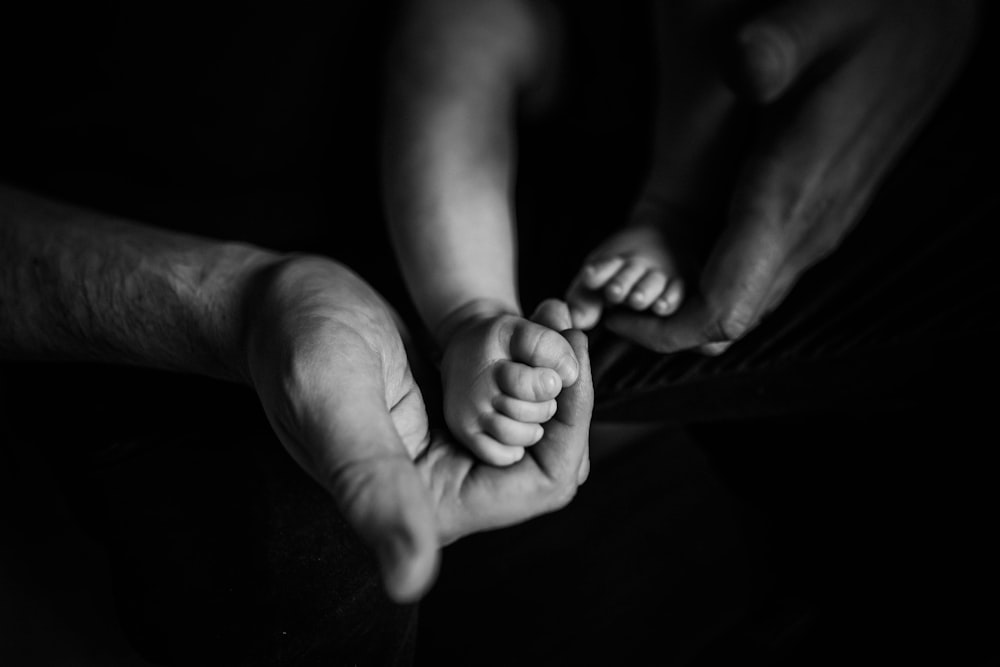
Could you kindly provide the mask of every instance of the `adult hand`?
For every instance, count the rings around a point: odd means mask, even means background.
[[[387,593],[399,602],[418,599],[432,583],[437,568],[439,547],[472,532],[512,524],[565,505],[586,476],[589,421],[593,400],[585,338],[576,331],[567,334],[581,363],[580,379],[560,395],[557,414],[545,427],[545,436],[516,466],[500,469],[480,464],[447,436],[431,432],[422,396],[414,380],[396,322],[389,307],[370,286],[341,265],[321,258],[300,257],[283,261],[262,271],[249,293],[246,334],[249,371],[272,426],[288,452],[316,480],[330,492],[343,515],[373,549],[381,564]]]
[[[579,373],[576,381],[562,390],[557,399],[557,412],[544,426],[544,434],[540,442],[526,449],[525,457],[511,467],[499,468],[484,464],[451,439],[437,434],[416,462],[434,499],[442,542],[446,544],[472,532],[509,525],[539,514],[557,509],[568,503],[589,474],[589,428],[593,402],[593,392],[586,335],[579,331],[569,331],[570,319],[568,307],[564,302],[552,299],[542,303],[530,319],[564,334],[579,362]]]
[[[669,320],[623,312],[608,317],[608,328],[651,349],[666,352],[693,348],[716,354],[757,326],[763,316],[779,304],[807,269],[835,250],[866,208],[879,182],[936,107],[962,66],[973,39],[977,3],[942,0],[795,0],[785,0],[744,24],[736,36],[735,87],[758,106],[754,145],[743,162],[725,226],[698,275],[698,289]]]

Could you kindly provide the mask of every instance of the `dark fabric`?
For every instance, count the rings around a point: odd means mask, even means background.
[[[375,559],[336,512],[328,495],[296,466],[269,434],[266,425],[235,414],[221,414],[215,430],[148,442],[130,443],[131,451],[120,460],[97,467],[93,481],[101,490],[107,513],[106,535],[112,560],[116,595],[124,628],[143,655],[159,657],[166,665],[402,665],[411,662],[417,609],[394,604],[384,595]]]
[[[445,550],[440,580],[422,604],[416,664],[545,665],[650,664],[684,665],[734,630],[748,611],[763,576],[750,559],[743,530],[746,520],[699,447],[682,430],[662,429],[637,440],[624,455],[595,453],[593,474],[570,505],[559,512],[512,528],[468,537]]]
[[[13,374],[6,373],[2,384],[7,415],[16,425],[15,440],[40,449],[86,529],[108,549],[117,609],[126,636],[143,657],[162,665],[406,665],[413,660],[417,607],[396,605],[384,595],[375,558],[338,514],[330,497],[294,463],[274,437],[253,394],[245,388],[203,380],[174,378],[180,391],[169,397],[135,381],[122,389],[142,392],[146,405],[144,432],[104,428],[95,443],[95,430],[59,410],[62,424],[45,426],[39,418],[47,408],[36,404],[38,394],[12,384]],[[101,371],[90,368],[89,378]]]

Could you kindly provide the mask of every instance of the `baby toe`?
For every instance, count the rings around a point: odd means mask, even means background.
[[[470,451],[478,458],[488,464],[503,467],[515,464],[524,457],[525,451],[523,447],[505,444],[487,433],[483,432],[477,434],[466,443]]]
[[[558,395],[562,388],[562,381],[559,375],[555,370],[548,368],[535,368],[528,365],[510,361],[503,361],[496,364],[495,369],[497,385],[502,392],[513,398],[533,402],[552,400]]]
[[[533,445],[540,441],[544,434],[543,427],[536,423],[525,423],[497,413],[491,413],[482,417],[481,424],[483,432],[505,446],[521,448]]]
[[[520,422],[540,424],[550,420],[557,410],[557,404],[555,400],[542,401],[538,402],[520,400],[504,394],[500,394],[493,400],[493,405],[497,412]]]
[[[613,256],[594,260],[587,262],[583,267],[580,274],[581,282],[589,289],[598,289],[605,285],[610,278],[615,275],[624,264],[626,260],[620,256]]]
[[[617,304],[622,303],[633,288],[638,280],[645,274],[647,268],[634,261],[629,261],[623,266],[607,284],[604,290],[605,298],[611,303]]]
[[[603,309],[601,302],[576,303],[570,307],[570,312],[572,327],[578,329],[586,331],[595,327],[600,320]]]
[[[683,282],[679,279],[675,279],[670,281],[659,298],[653,304],[652,309],[655,314],[662,316],[666,316],[675,312],[679,306],[683,298]]]
[[[644,310],[650,306],[663,292],[667,284],[667,278],[661,270],[650,270],[636,283],[628,297],[628,305],[637,310]]]

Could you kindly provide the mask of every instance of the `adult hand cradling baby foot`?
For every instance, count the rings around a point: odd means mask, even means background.
[[[556,413],[558,396],[562,390],[576,382],[579,375],[579,363],[569,342],[555,329],[509,313],[474,315],[452,330],[442,361],[445,418],[452,434],[483,461],[500,466],[510,465],[522,459],[526,449],[542,440],[544,433],[543,425]],[[561,321],[550,313],[558,309],[550,304],[543,304],[538,311],[561,326],[560,330],[569,329],[568,314]]]
[[[678,311],[667,319],[618,309],[605,320],[611,331],[661,353],[694,348],[717,354],[758,325],[763,317],[780,304],[805,271],[836,249],[865,210],[883,176],[912,141],[960,71],[970,46],[977,4],[927,0],[918,2],[810,0],[780,3],[742,25],[735,35],[734,87],[756,107],[751,150],[742,158],[724,225]],[[724,118],[722,97],[690,98],[707,109],[700,117]],[[678,142],[690,142],[690,134],[674,129]],[[676,176],[666,169],[657,178]]]

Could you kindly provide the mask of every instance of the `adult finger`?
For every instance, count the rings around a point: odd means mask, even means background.
[[[800,274],[807,266],[799,261],[794,261],[797,255],[793,254],[781,269],[773,283],[767,296],[760,307],[754,322],[755,326],[782,302],[797,281]],[[698,351],[708,356],[718,356],[724,353],[732,346],[733,341],[724,342],[708,343],[699,347]]]
[[[293,456],[332,494],[345,518],[373,550],[379,561],[386,591],[392,599],[401,602],[415,601],[431,586],[438,567],[438,535],[431,500],[394,426],[385,403],[384,392],[370,374],[345,372],[341,375],[336,388],[323,387],[299,402],[301,445],[291,447]]]
[[[607,327],[614,332],[655,351],[670,352],[701,347],[706,344],[733,341],[743,336],[755,323],[760,304],[766,300],[775,279],[784,265],[791,240],[786,229],[779,225],[772,209],[778,203],[762,196],[762,203],[753,210],[741,211],[735,215],[717,243],[702,274],[700,293],[689,296],[677,312],[667,318],[619,310],[606,317]],[[754,190],[754,196],[761,196],[763,191]]]
[[[835,250],[860,217],[886,173],[933,111],[964,60],[971,38],[972,8],[950,8],[946,3],[920,2],[904,6],[877,2],[862,4],[895,9],[900,13],[891,21],[872,18],[875,9],[856,9],[854,2],[844,9],[845,19],[825,18],[823,0],[810,0],[782,10],[789,26],[798,20],[800,36],[811,33],[804,26],[813,10],[816,25],[855,20],[879,28],[877,35],[853,46],[851,56],[809,84],[795,102],[766,110],[757,144],[742,172],[730,216],[729,237],[719,244],[702,286],[709,301],[714,291],[725,299],[747,299],[745,317],[750,327],[789,292],[804,271]],[[738,284],[746,274],[746,264],[739,266],[738,257],[748,257],[741,246],[747,234],[765,240],[769,235],[776,243],[782,266],[775,266],[768,288],[751,296]],[[843,22],[836,32],[848,32]]]
[[[581,331],[571,330],[563,333],[580,363],[580,372],[576,382],[562,391],[558,397],[556,414],[546,424],[543,439],[529,451],[554,486],[552,501],[556,507],[561,507],[571,499],[588,466],[589,456],[589,430],[594,397],[587,338]]]
[[[769,103],[780,97],[815,64],[826,56],[839,53],[843,48],[860,39],[876,19],[879,3],[868,0],[786,0],[775,4],[742,25],[736,32],[732,60],[728,67],[736,89],[758,103]]]
[[[966,40],[932,40],[933,25],[901,25],[882,34],[883,39],[870,41],[863,52],[812,84],[793,104],[767,108],[755,147],[742,169],[727,227],[717,243],[701,276],[700,298],[688,301],[677,314],[660,324],[608,317],[609,327],[653,349],[667,351],[738,339],[797,282],[802,273],[836,248],[868,204],[877,184],[937,103],[961,62]],[[948,34],[961,34],[968,17],[963,14],[954,17]]]

